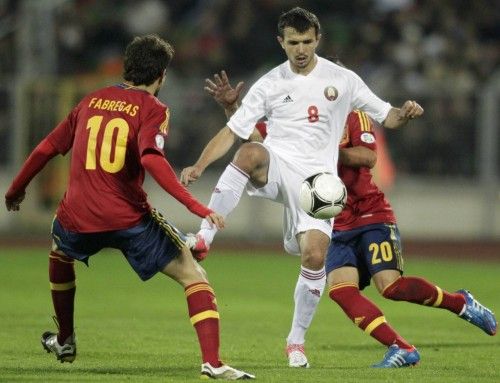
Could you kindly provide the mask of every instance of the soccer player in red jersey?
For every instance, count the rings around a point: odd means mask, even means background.
[[[201,376],[229,380],[254,378],[254,376],[223,364],[219,357],[219,317],[214,292],[207,279],[205,271],[197,264],[186,244],[186,236],[149,205],[142,186],[146,169],[160,186],[195,214],[219,228],[225,227],[223,218],[196,200],[178,180],[164,153],[164,144],[169,129],[169,109],[155,97],[165,81],[167,68],[174,54],[173,46],[154,35],[135,38],[126,48],[124,60],[124,82],[98,90],[84,97],[80,102],[31,153],[5,195],[6,208],[11,211],[19,210],[27,186],[52,157],[72,151],[68,189],[58,207],[52,227],[53,246],[49,256],[49,275],[53,304],[59,329],[57,333],[47,331],[42,335],[41,344],[47,352],[53,352],[61,362],[73,362],[76,356],[76,341],[74,331],[75,259],[88,264],[89,258],[106,247],[119,249],[142,280],[148,280],[158,272],[165,274],[180,284],[185,290],[190,320],[196,330],[202,354]]]
[[[359,327],[389,349],[383,360],[372,367],[402,367],[417,364],[420,359],[418,351],[389,325],[380,309],[370,300],[363,296],[360,291],[370,284],[371,278],[382,297],[396,301],[405,301],[427,306],[446,309],[484,330],[488,335],[495,335],[497,327],[496,318],[490,310],[483,306],[466,290],[450,293],[422,278],[410,276],[403,276],[403,263],[400,237],[394,213],[384,194],[373,182],[370,170],[376,164],[376,139],[372,120],[364,112],[354,111],[349,114],[340,146],[338,174],[346,185],[348,196],[346,207],[334,220],[334,228],[326,262],[330,298],[339,304],[349,318]]]

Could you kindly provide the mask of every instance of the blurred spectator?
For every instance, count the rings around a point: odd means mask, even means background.
[[[454,175],[469,176],[474,170],[473,159],[475,154],[474,109],[478,92],[500,66],[500,2],[493,0],[341,0],[333,2],[328,0],[304,0],[299,3],[319,15],[324,35],[319,49],[325,56],[336,55],[348,66],[361,75],[375,92],[392,99],[403,93],[410,93],[423,102],[427,110],[425,120],[419,127],[388,134],[387,139],[399,170],[416,174]],[[173,163],[178,167],[193,160],[185,158],[183,144],[200,145],[211,133],[206,130],[220,127],[220,112],[202,92],[203,79],[222,69],[228,70],[234,79],[245,79],[249,85],[254,77],[285,59],[281,51],[276,48],[277,20],[280,13],[296,5],[296,1],[286,0],[108,0],[67,0],[57,8],[56,19],[58,70],[59,74],[106,73],[119,75],[121,71],[121,53],[127,41],[135,34],[156,33],[173,41],[176,53],[171,70],[183,94],[176,93],[173,97],[182,99],[173,111],[172,123],[182,129],[182,137],[172,141]],[[16,1],[0,0],[0,69],[3,74],[15,71],[14,56],[11,49],[17,14]],[[459,156],[449,148],[453,146],[473,151]],[[402,84],[403,89],[396,89],[393,84]],[[450,168],[442,164],[453,164]]]

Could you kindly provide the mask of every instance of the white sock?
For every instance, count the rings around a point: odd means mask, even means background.
[[[208,207],[225,218],[238,204],[249,178],[248,174],[243,171],[231,163],[226,168],[220,177],[209,202]],[[207,220],[203,219],[198,233],[202,236],[207,244],[211,244],[215,235],[218,230],[216,227],[210,227],[210,224]]]
[[[305,334],[310,325],[326,283],[326,279],[325,270],[323,269],[317,271],[308,269],[302,266],[296,286],[294,295],[295,307],[291,330],[287,338],[287,344],[304,344],[305,340]]]

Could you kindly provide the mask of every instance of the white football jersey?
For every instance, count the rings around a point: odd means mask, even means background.
[[[245,140],[249,137],[258,121],[263,117],[267,118],[267,136],[264,142],[277,154],[298,167],[311,170],[337,172],[338,148],[343,132],[347,116],[353,109],[363,110],[378,122],[383,122],[392,106],[388,103],[383,101],[372,92],[357,74],[316,55],[317,63],[314,69],[306,76],[294,73],[291,69],[288,60],[261,77],[250,89],[243,99],[242,104],[227,124],[234,133]]]

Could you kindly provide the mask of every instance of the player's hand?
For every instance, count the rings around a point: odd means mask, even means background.
[[[5,204],[8,211],[19,211],[20,209],[20,205],[24,199],[25,197],[25,191],[21,194],[16,196],[10,196],[6,193],[5,200]]]
[[[191,183],[195,181],[201,176],[202,172],[198,167],[194,166],[190,166],[183,169],[180,176],[180,180],[183,185],[187,186]]]
[[[223,229],[225,226],[225,222],[224,217],[214,212],[212,212],[212,213],[206,216],[205,218],[213,228],[214,225],[217,229]]]
[[[399,118],[402,119],[412,119],[420,117],[423,113],[424,111],[422,107],[415,101],[411,100],[407,100],[400,109],[399,112]]]
[[[228,76],[223,69],[220,74],[215,74],[213,81],[207,78],[205,81],[206,84],[204,88],[216,101],[220,105],[225,109],[233,107],[237,102],[244,84],[242,81],[238,83],[234,89],[229,82]]]

